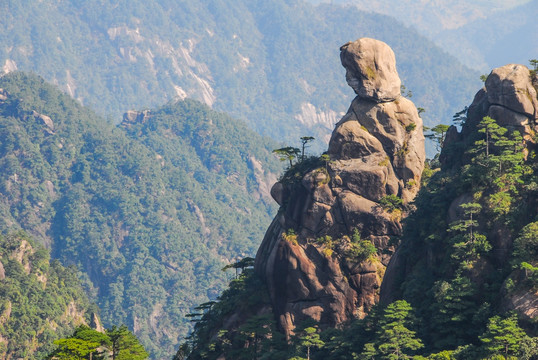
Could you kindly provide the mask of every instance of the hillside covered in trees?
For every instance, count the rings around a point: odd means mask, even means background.
[[[1,233],[22,229],[51,250],[52,256],[66,266],[73,265],[81,271],[83,284],[91,300],[99,305],[104,326],[126,324],[134,331],[154,358],[170,356],[182,336],[187,334],[189,323],[185,316],[194,305],[214,297],[223,289],[227,277],[220,269],[238,256],[252,256],[275,209],[269,200],[268,188],[281,167],[271,151],[276,145],[247,129],[246,125],[192,100],[174,102],[154,110],[128,114],[119,127],[108,123],[35,75],[12,73],[0,78],[0,222]]]
[[[0,358],[5,359],[35,359],[44,358],[54,347],[53,341],[70,334],[77,325],[91,325],[98,311],[95,305],[91,305],[78,279],[78,270],[73,267],[64,267],[56,260],[51,261],[49,251],[33,240],[23,231],[0,235]]]

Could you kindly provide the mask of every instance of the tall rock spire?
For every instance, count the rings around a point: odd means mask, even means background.
[[[271,224],[257,253],[255,269],[267,283],[274,312],[283,331],[289,336],[297,324],[307,319],[318,321],[321,326],[337,326],[355,318],[363,317],[379,299],[379,290],[385,269],[394,250],[392,239],[402,234],[400,220],[405,214],[405,208],[418,192],[425,156],[422,122],[413,103],[400,95],[400,80],[397,73],[394,53],[387,44],[373,39],[363,38],[341,46],[341,61],[346,70],[346,79],[357,95],[346,114],[336,126],[330,141],[328,150],[329,162],[312,161],[297,165],[274,186],[271,193],[281,207],[278,214]],[[368,244],[378,250],[373,254],[367,253]],[[403,207],[398,208],[400,199]]]

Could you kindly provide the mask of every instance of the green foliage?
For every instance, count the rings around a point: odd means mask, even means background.
[[[413,352],[423,347],[421,340],[417,339],[414,332],[408,328],[412,325],[411,312],[412,308],[405,300],[399,300],[387,306],[383,313],[376,336],[374,343],[371,345],[366,345],[367,354],[376,359],[388,359],[392,360],[401,359],[410,359]]]
[[[441,159],[443,167],[435,172],[428,168],[428,177],[415,201],[416,211],[407,218],[399,252],[406,260],[406,274],[400,280],[401,296],[414,305],[420,324],[418,334],[425,343],[425,354],[433,352],[430,358],[476,359],[485,357],[485,345],[479,341],[479,336],[487,331],[488,319],[499,314],[501,289],[510,289],[510,294],[519,291],[527,291],[533,282],[534,270],[528,266],[521,269],[523,261],[535,268],[537,264],[529,260],[533,257],[532,242],[536,236],[533,226],[537,212],[533,204],[536,198],[535,186],[536,170],[531,154],[526,161],[522,137],[516,130],[503,128],[492,118],[477,119],[476,113],[468,114],[466,108],[454,116],[464,128],[466,139],[443,146]],[[512,259],[508,264],[511,249],[510,238],[519,233],[514,243]],[[455,205],[463,200],[465,201],[458,209]]]
[[[425,131],[430,131],[430,133],[426,134],[425,133],[425,137],[432,140],[436,144],[436,148],[438,152],[442,150],[444,143],[446,133],[450,126],[449,125],[439,124],[432,128],[424,128]]]
[[[57,359],[61,360],[80,359],[86,359],[91,357],[93,359],[103,359],[105,351],[103,347],[109,347],[111,344],[110,338],[105,334],[101,333],[86,326],[83,325],[76,328],[72,336],[54,341],[54,344],[57,345],[57,349],[50,354],[46,359]]]
[[[310,360],[311,349],[318,349],[322,348],[326,343],[320,338],[319,331],[316,327],[307,327],[296,335],[300,349],[306,349],[306,359]]]
[[[520,268],[524,271],[526,279],[527,279],[533,289],[538,289],[538,267],[534,266],[529,263],[523,261],[520,265]]]
[[[307,146],[308,148],[307,144],[312,141],[316,139],[315,138],[311,136],[304,136],[300,138],[301,142],[301,161],[304,161],[305,157],[305,150]]]
[[[192,325],[184,317],[189,309],[214,297],[224,288],[228,276],[219,270],[238,255],[253,256],[276,207],[260,190],[261,180],[279,171],[280,166],[271,153],[274,144],[250,131],[245,125],[192,100],[174,102],[149,112],[144,120],[117,127],[111,125],[37,77],[20,73],[11,73],[0,78],[0,87],[12,95],[0,105],[0,138],[0,172],[0,231],[13,228],[24,228],[40,242],[50,246],[54,257],[83,271],[84,285],[93,300],[99,304],[104,325],[124,323],[133,328],[136,319],[137,335],[154,358],[172,356],[181,337],[186,336]],[[35,112],[50,117],[54,124],[52,133]],[[158,326],[151,326],[150,317],[158,314]]]
[[[112,359],[123,360],[141,360],[146,359],[148,355],[143,346],[139,341],[134,334],[130,332],[126,326],[124,325],[118,327],[114,326],[106,331],[106,334],[109,338],[112,355]]]
[[[272,314],[268,313],[262,314],[256,314],[260,306],[268,305],[269,296],[264,285],[252,269],[245,269],[238,277],[230,282],[229,286],[207,310],[195,324],[194,330],[185,343],[181,346],[176,355],[176,359],[216,359],[222,354],[227,357],[239,360],[262,359],[288,359],[281,357],[286,351],[281,353],[281,349],[287,349],[287,344],[283,338],[278,332]],[[233,314],[239,314],[246,320],[232,331],[224,329],[224,321]]]
[[[100,345],[98,342],[92,342],[74,338],[69,339],[63,339],[57,340],[53,343],[58,346],[59,350],[55,353],[54,358],[61,360],[80,360],[84,359],[91,354],[95,353],[97,349]]]
[[[406,126],[405,127],[406,132],[410,133],[411,132],[416,129],[416,125],[415,123],[411,123]]]
[[[7,59],[14,61],[20,70],[36,72],[51,82],[62,84],[64,90],[102,114],[107,114],[118,120],[126,109],[155,107],[183,92],[199,100],[214,101],[213,107],[244,119],[259,132],[290,143],[298,133],[314,132],[316,138],[327,136],[329,129],[325,126],[314,126],[294,120],[305,103],[313,104],[317,111],[341,111],[347,108],[354,94],[345,82],[337,54],[339,46],[359,35],[381,39],[391,45],[397,57],[399,74],[409,88],[414,89],[414,99],[431,107],[430,122],[449,117],[451,109],[459,108],[475,93],[477,73],[463,66],[429,40],[387,16],[361,11],[352,7],[323,5],[315,7],[303,2],[245,0],[204,3],[192,0],[169,2],[133,0],[127,3],[106,0],[98,3],[70,0],[57,3],[23,3],[8,0],[0,5],[0,13],[10,15],[0,18],[0,26],[6,35],[0,53],[0,64],[4,65]]]
[[[76,329],[72,336],[55,341],[54,343],[59,347],[46,358],[50,359],[67,360],[90,359],[106,359],[110,358],[120,360],[142,360],[147,359],[148,354],[135,336],[129,331],[125,325],[118,327],[114,326],[106,331],[106,333],[101,333],[86,326],[81,326]]]
[[[301,149],[289,146],[288,146],[283,148],[275,149],[274,148],[273,153],[277,154],[279,157],[280,161],[289,161],[289,167],[291,168],[293,165],[293,160],[297,158],[300,153],[301,155]],[[304,160],[304,151],[302,157]]]
[[[407,88],[403,83],[402,85],[401,83],[400,88],[401,95],[409,99],[413,97],[413,92]]]
[[[321,169],[326,171],[326,167],[329,160],[326,158],[322,159],[316,156],[312,156],[310,157],[306,157],[304,161],[297,162],[287,169],[280,177],[279,182],[286,184],[295,184],[299,182],[303,179],[304,175],[313,170]]]
[[[468,106],[466,106],[460,111],[455,113],[452,117],[452,121],[457,125],[462,126],[466,121],[467,120]]]
[[[511,316],[503,319],[499,316],[495,316],[489,319],[486,332],[480,337],[481,342],[484,344],[485,350],[489,356],[495,355],[512,356],[518,355],[519,351],[520,343],[523,339],[526,333],[518,326],[516,313],[511,315]]]
[[[88,322],[92,308],[80,284],[77,271],[73,267],[65,268],[56,261],[51,262],[49,252],[23,232],[19,231],[0,236],[0,262],[5,278],[0,281],[0,336],[2,340],[0,348],[0,358],[42,359],[54,347],[53,342],[72,331],[74,327],[82,322]],[[77,348],[82,352],[87,351],[83,344],[70,343],[64,345]]]
[[[516,265],[523,261],[530,261],[534,260],[538,258],[538,222],[532,222],[523,227],[519,235],[514,241],[512,256],[513,257],[512,264]]]
[[[369,240],[365,240],[361,239],[360,234],[356,228],[351,238],[351,242],[345,252],[345,257],[350,260],[358,262],[361,262],[369,258],[377,252],[375,245]]]
[[[392,212],[396,210],[401,209],[403,205],[403,200],[399,197],[397,195],[391,194],[392,195],[387,195],[381,198],[379,202],[382,208],[388,212]]]

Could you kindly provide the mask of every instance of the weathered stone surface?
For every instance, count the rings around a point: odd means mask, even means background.
[[[376,163],[370,160],[370,167],[383,164],[391,178],[380,176],[377,183],[387,183],[390,189],[387,194],[392,193],[401,197],[407,202],[411,201],[418,191],[418,185],[422,172],[425,156],[422,122],[414,105],[410,100],[402,97],[395,101],[382,103],[377,103],[363,100],[357,97],[353,101],[350,109],[344,118],[337,124],[330,141],[328,152],[333,159],[374,159],[379,158]],[[399,191],[393,191],[395,184],[399,184]],[[344,179],[343,175],[339,173],[340,178]]]
[[[346,78],[348,85],[352,87],[355,92],[359,97],[372,99],[379,102],[388,101],[392,101],[400,96],[400,88],[401,82],[396,70],[396,62],[394,53],[388,45],[378,40],[367,38],[363,38],[350,42],[342,46],[340,55],[342,64],[346,69]]]
[[[510,64],[495,69],[490,73],[483,88],[478,91],[468,109],[466,119],[459,133],[455,127],[450,129],[445,138],[444,147],[448,152],[442,151],[440,158],[441,164],[454,163],[453,154],[449,154],[452,144],[465,141],[470,138],[472,133],[485,116],[493,118],[498,124],[511,130],[518,130],[525,141],[525,148],[529,151],[535,147],[534,134],[538,129],[538,104],[537,93],[532,81],[538,81],[538,77],[531,78],[528,68],[522,65]],[[461,161],[469,161],[469,154],[461,154]]]
[[[5,278],[5,270],[3,265],[1,261],[0,262],[0,280],[4,280]]]
[[[537,94],[535,89],[532,85],[529,69],[525,65],[510,64],[495,69],[491,72],[486,81],[485,85],[488,96],[489,103],[502,106],[518,113],[524,114],[529,117],[536,118],[538,106]]]
[[[518,291],[508,296],[503,299],[503,307],[508,311],[516,311],[520,317],[530,322],[535,321],[538,317],[538,292],[534,291]]]
[[[266,280],[275,314],[283,331],[290,336],[296,325],[307,319],[313,319],[320,322],[321,327],[333,327],[358,317],[363,317],[378,300],[382,275],[394,249],[389,243],[390,237],[401,235],[400,212],[388,213],[377,203],[386,195],[399,195],[407,204],[417,193],[425,157],[422,122],[413,103],[400,95],[400,81],[396,73],[394,55],[386,44],[370,39],[361,39],[342,47],[342,62],[347,71],[346,79],[358,94],[346,114],[336,126],[329,144],[328,153],[331,159],[329,163],[305,173],[300,182],[274,184],[270,194],[281,206],[279,213],[269,228],[256,256],[255,270]],[[350,239],[356,230],[362,238],[370,240],[379,251],[373,259],[358,260],[345,256],[351,246]],[[285,234],[292,228],[297,236],[292,238]],[[327,242],[315,240],[328,235],[331,240]]]
[[[380,153],[371,156],[365,157],[358,161],[356,159],[335,161],[331,166],[334,172],[338,174],[346,188],[359,195],[372,201],[378,201],[383,197],[387,195],[398,195],[399,189],[399,184],[391,165],[386,156]]]
[[[37,121],[43,125],[44,125],[43,131],[47,134],[51,135],[54,134],[54,123],[52,119],[48,116],[43,114],[37,113],[36,111],[32,111],[32,115]]]
[[[344,121],[344,117],[343,123],[334,130],[330,141],[329,154],[336,159],[354,159],[373,154],[383,152],[383,146],[379,140],[368,132],[368,130],[357,121]],[[352,118],[353,114],[352,112],[347,118],[351,120],[357,120]]]
[[[282,183],[276,182],[272,187],[270,193],[273,199],[281,206],[283,205],[284,191],[284,187]]]
[[[131,126],[136,123],[144,123],[148,120],[151,115],[151,114],[150,110],[137,111],[133,110],[130,110],[125,113],[124,113],[122,121],[120,125],[127,128]]]
[[[531,128],[529,125],[531,122],[528,116],[524,114],[516,112],[505,107],[497,105],[491,105],[488,110],[488,116],[496,120],[499,125],[504,127],[511,128],[518,131],[529,139],[531,138]]]

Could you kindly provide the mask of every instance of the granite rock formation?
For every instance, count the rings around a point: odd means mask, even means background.
[[[357,95],[346,114],[336,126],[330,141],[328,151],[331,161],[297,164],[287,172],[300,175],[285,176],[272,187],[271,194],[281,207],[278,214],[269,228],[256,256],[255,270],[262,276],[268,287],[274,312],[281,328],[288,337],[296,325],[307,319],[319,321],[321,327],[338,326],[356,318],[363,317],[378,300],[380,287],[384,272],[394,249],[391,239],[401,234],[400,220],[405,214],[405,208],[418,192],[425,156],[422,122],[413,103],[400,95],[400,80],[397,73],[394,54],[388,45],[380,41],[364,38],[341,46],[341,61],[346,70],[346,79]],[[350,255],[358,240],[358,235],[375,246],[377,253],[366,258]],[[380,205],[388,199],[402,199],[403,207],[392,209]]]

